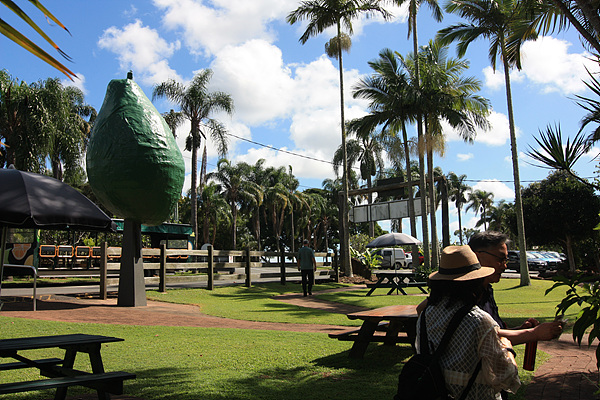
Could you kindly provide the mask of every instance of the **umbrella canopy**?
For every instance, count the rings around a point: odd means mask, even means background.
[[[117,227],[110,218],[89,199],[69,185],[48,176],[11,169],[0,169],[0,227],[24,228],[57,229],[88,230],[115,231]]]
[[[378,237],[366,245],[367,248],[371,248],[390,247],[402,245],[417,245],[423,243],[415,238],[409,235],[402,233],[393,232],[391,233],[385,234]]]

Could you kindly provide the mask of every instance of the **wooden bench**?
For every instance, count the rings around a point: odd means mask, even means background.
[[[135,379],[137,375],[121,371],[92,374],[62,377],[48,379],[0,384],[0,394],[6,394],[39,390],[61,388],[66,388],[72,386],[83,386],[89,388],[98,390],[100,388],[109,393],[118,395],[123,393],[123,381],[127,379]]]
[[[18,369],[26,368],[30,367],[26,363],[22,362],[13,362],[11,363],[6,363],[0,364],[0,371]],[[49,358],[47,359],[42,359],[34,360],[33,362],[39,365],[57,365],[62,363],[64,359],[56,358]]]

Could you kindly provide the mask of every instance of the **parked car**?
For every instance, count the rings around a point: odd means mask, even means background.
[[[412,268],[413,267],[412,260],[412,252],[405,252],[407,259],[408,261],[409,259],[408,265],[409,263],[408,268]],[[419,265],[422,265],[424,262],[424,256],[419,250]]]
[[[559,264],[560,264],[560,260],[552,256],[540,251],[530,251],[529,250],[528,255],[530,254],[537,258],[547,262],[547,270],[555,270],[557,269]]]
[[[545,272],[547,268],[547,262],[541,259],[536,257],[528,251],[527,254],[527,262],[529,270]],[[508,250],[508,256],[507,269],[512,269],[518,271],[520,270],[520,252],[515,250]]]
[[[374,253],[382,256],[381,264],[381,268],[395,268],[393,269],[408,268],[408,263],[406,255],[403,249],[399,248],[383,248]]]

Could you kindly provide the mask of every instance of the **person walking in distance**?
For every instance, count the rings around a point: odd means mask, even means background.
[[[306,298],[307,295],[312,295],[312,288],[314,280],[314,273],[316,270],[316,261],[315,257],[314,250],[308,246],[309,241],[305,238],[303,242],[303,247],[299,249],[298,254],[297,262],[299,271],[301,272],[303,294]]]

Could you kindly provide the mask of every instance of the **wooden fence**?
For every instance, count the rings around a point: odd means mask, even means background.
[[[215,280],[235,282],[244,282],[245,287],[251,287],[253,279],[267,278],[280,281],[284,286],[288,280],[299,280],[300,275],[296,261],[297,252],[272,252],[241,250],[216,250],[211,247],[205,250],[167,249],[164,244],[159,249],[147,248],[142,250],[144,273],[147,284],[158,284],[159,291],[164,292],[168,283],[205,282],[207,289],[213,290]],[[100,296],[106,298],[107,286],[118,282],[121,251],[121,247],[108,247],[105,242],[96,253],[96,267],[89,263],[82,263],[86,267],[56,268],[40,268],[38,272],[40,277],[72,276],[100,276]],[[337,254],[316,252],[317,264],[316,280],[330,280],[339,281]]]

